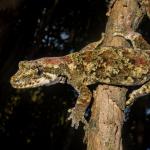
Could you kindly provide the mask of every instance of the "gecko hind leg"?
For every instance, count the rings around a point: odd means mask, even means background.
[[[82,86],[79,90],[80,94],[75,105],[75,107],[72,107],[74,108],[68,110],[69,114],[70,112],[70,117],[69,115],[68,120],[72,120],[71,126],[74,127],[76,128],[74,129],[77,129],[79,125],[80,121],[86,125],[87,125],[87,122],[84,116],[86,110],[90,103],[92,95],[90,90],[89,90],[87,86]]]
[[[149,44],[143,37],[140,33],[132,31],[126,32],[119,32],[117,31],[113,33],[113,36],[119,36],[125,38],[125,39],[130,41],[134,49],[139,50],[145,50],[150,49],[150,45]]]
[[[138,89],[133,91],[129,96],[129,98],[126,102],[126,106],[129,107],[132,105],[137,98],[145,95],[150,94],[150,81],[149,81],[143,85]]]

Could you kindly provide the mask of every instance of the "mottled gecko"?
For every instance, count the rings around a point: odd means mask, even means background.
[[[72,126],[78,128],[80,121],[86,123],[84,116],[85,111],[89,104],[92,96],[92,94],[88,87],[88,85],[97,83],[113,85],[126,86],[126,87],[133,86],[141,86],[139,89],[135,90],[130,94],[126,104],[131,105],[137,97],[150,93],[150,51],[142,51],[136,50],[132,48],[112,47],[98,47],[94,50],[89,50],[72,53],[68,55],[61,57],[47,57],[35,60],[27,61],[21,61],[19,64],[19,69],[17,73],[11,77],[11,83],[14,88],[31,88],[45,85],[49,85],[59,83],[67,83],[72,85],[79,93],[79,95],[75,107],[70,110],[70,117],[68,118],[72,120]]]

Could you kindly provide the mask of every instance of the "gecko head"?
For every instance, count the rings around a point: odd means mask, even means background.
[[[16,74],[12,76],[10,81],[11,85],[15,88],[21,89],[22,88],[30,88],[37,87],[45,85],[49,86],[58,83],[65,83],[66,81],[66,77],[59,75],[55,74],[52,70],[52,73],[49,69],[53,70],[51,69],[53,68],[49,68],[48,71],[45,71],[45,70],[40,64],[38,61],[34,60],[35,61],[23,61],[19,62],[19,69]]]

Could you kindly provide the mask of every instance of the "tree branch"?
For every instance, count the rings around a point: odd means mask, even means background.
[[[124,117],[124,114],[122,110],[125,108],[125,102],[127,89],[123,88],[105,85],[100,85],[97,89],[94,96],[94,102],[92,108],[92,113],[91,118],[89,124],[89,128],[86,132],[87,144],[87,149],[90,150],[122,150],[122,141],[121,134]],[[111,10],[109,10],[110,15],[108,19],[107,26],[106,24],[105,37],[102,46],[130,47],[132,46],[125,38],[118,36],[114,37],[113,35],[115,32],[128,33],[126,34],[135,33],[146,12],[142,12],[142,6],[140,7],[137,1],[137,0],[128,1],[122,0],[116,0]],[[145,46],[149,46],[146,41],[145,42],[141,35],[140,39],[141,38],[147,45]]]

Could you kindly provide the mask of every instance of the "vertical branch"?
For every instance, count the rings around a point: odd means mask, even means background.
[[[104,85],[100,85],[94,95],[94,100],[95,98],[94,104],[92,110],[92,118],[90,121],[90,126],[87,134],[88,142],[88,146],[87,144],[88,150],[122,150],[121,130],[122,128],[124,116],[123,111],[117,106],[115,102],[116,100],[120,100],[120,102],[125,102],[125,95],[127,90],[125,89],[120,88],[112,86]]]
[[[86,132],[87,142],[87,149],[90,150],[122,150],[122,141],[121,134],[124,116],[124,114],[122,110],[124,110],[125,106],[126,95],[127,89],[123,88],[105,85],[100,85],[97,89],[95,93],[93,106],[92,107],[92,115],[89,124],[89,128]],[[138,0],[116,0],[111,10],[109,10],[110,14],[106,27],[105,33],[105,37],[102,46],[130,47],[131,46],[125,38],[121,37],[114,37],[113,34],[114,32],[129,33],[134,33],[138,27],[143,18],[145,14],[140,7],[137,1]]]

